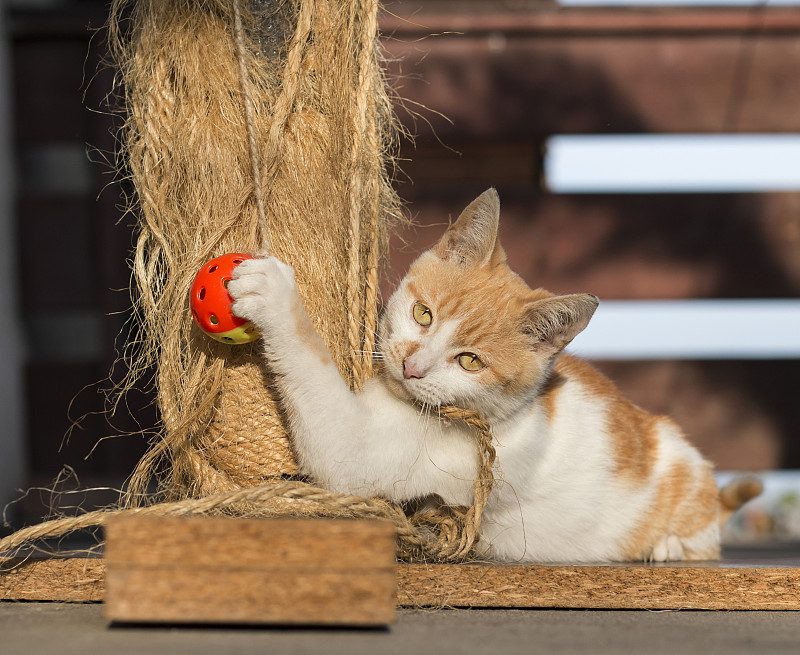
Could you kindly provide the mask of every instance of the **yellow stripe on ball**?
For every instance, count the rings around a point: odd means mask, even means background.
[[[206,332],[210,337],[219,342],[233,345],[244,344],[251,342],[259,338],[260,335],[251,322],[248,322],[243,325],[228,331],[217,333]]]

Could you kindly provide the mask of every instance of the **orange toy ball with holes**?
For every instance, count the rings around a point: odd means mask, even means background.
[[[244,344],[255,340],[259,336],[254,326],[245,319],[239,318],[232,313],[230,307],[233,301],[227,289],[228,282],[232,279],[232,270],[245,259],[252,259],[252,256],[240,253],[229,253],[215,258],[206,263],[196,275],[190,289],[190,303],[193,318],[202,331],[212,338],[222,343],[233,344]]]

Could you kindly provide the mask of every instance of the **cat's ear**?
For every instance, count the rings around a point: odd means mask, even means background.
[[[557,354],[565,347],[582,331],[586,328],[599,303],[598,298],[590,294],[574,294],[563,296],[556,296],[532,302],[526,307],[523,319],[523,330],[531,339],[533,350],[542,349],[549,354]]]
[[[440,240],[432,250],[440,259],[468,266],[482,266],[488,263],[494,266],[505,261],[505,255],[497,237],[500,207],[498,194],[494,188],[489,188],[467,206],[455,222],[447,230]]]

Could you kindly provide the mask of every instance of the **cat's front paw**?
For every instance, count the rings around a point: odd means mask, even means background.
[[[679,561],[684,559],[684,551],[682,542],[677,536],[670,534],[664,535],[654,546],[649,561],[654,562],[662,562]]]
[[[228,284],[228,291],[234,301],[231,307],[232,312],[237,316],[249,320],[264,334],[268,333],[273,326],[282,322],[299,300],[297,293],[294,271],[292,267],[271,256],[265,258],[245,260],[233,270],[233,278]]]

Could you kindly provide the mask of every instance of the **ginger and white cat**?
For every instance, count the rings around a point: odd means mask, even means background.
[[[388,302],[380,326],[381,373],[355,395],[344,382],[297,296],[293,269],[273,257],[245,261],[236,268],[229,286],[235,314],[253,321],[263,336],[265,355],[278,378],[300,470],[331,491],[405,501],[437,495],[447,504],[470,506],[478,464],[474,438],[465,425],[438,420],[429,410],[445,404],[478,410],[492,427],[497,455],[493,471],[496,482],[484,512],[478,554],[503,561],[524,562],[709,559],[719,557],[719,521],[752,492],[738,483],[727,489],[722,502],[709,465],[670,419],[651,415],[625,400],[612,383],[587,364],[560,352],[588,323],[599,301],[590,294],[556,296],[542,289],[531,290],[507,265],[497,235],[500,201],[492,188],[471,203],[433,249],[419,256]]]

